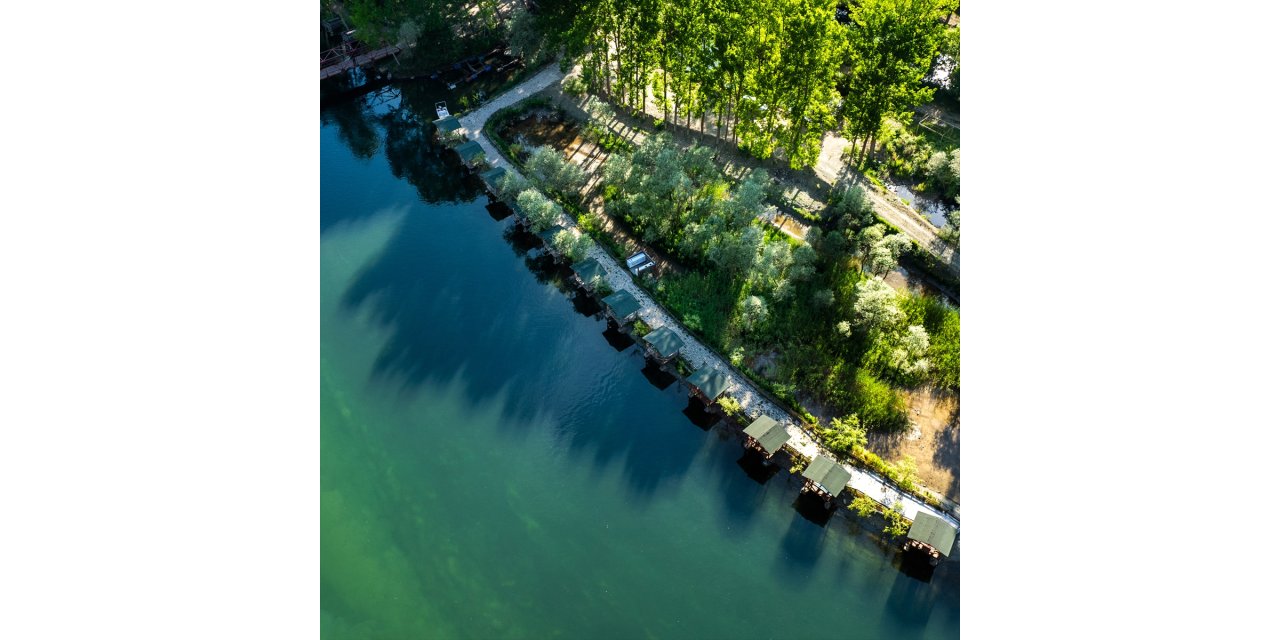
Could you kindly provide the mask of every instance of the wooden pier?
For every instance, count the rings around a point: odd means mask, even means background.
[[[397,45],[389,45],[372,51],[361,52],[358,48],[354,49],[339,47],[331,50],[322,55],[321,64],[320,79],[323,80],[342,73],[354,68],[363,66],[399,53],[403,50]]]

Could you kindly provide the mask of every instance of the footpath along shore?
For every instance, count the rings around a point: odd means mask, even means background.
[[[629,273],[610,254],[594,242],[589,252],[606,269],[608,282],[613,291],[626,290],[642,305],[638,316],[654,330],[666,326],[676,333],[684,343],[681,354],[695,369],[710,366],[727,375],[730,381],[725,395],[736,399],[750,420],[766,414],[781,423],[791,437],[786,446],[810,459],[818,455],[837,459],[819,445],[814,437],[801,427],[789,412],[759,392],[739,371],[693,336],[633,281]],[[486,121],[497,111],[535,94],[563,78],[565,74],[554,63],[460,119],[463,134],[482,145],[490,165],[522,175],[519,169],[506,160],[484,133],[483,128]],[[959,528],[959,520],[951,514],[938,510],[863,469],[841,464],[853,476],[847,485],[887,507],[901,501],[904,516],[909,520],[915,520],[921,511],[937,516]],[[576,228],[576,221],[566,214],[559,223],[566,228]]]

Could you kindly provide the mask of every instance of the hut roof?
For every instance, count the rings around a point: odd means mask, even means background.
[[[908,538],[924,543],[935,549],[943,556],[949,556],[958,531],[948,522],[938,517],[921,510],[917,515],[908,533]]]
[[[652,347],[658,354],[661,358],[669,358],[675,355],[683,347],[683,342],[679,336],[672,330],[668,327],[663,326],[645,335],[642,339]]]
[[[585,283],[589,283],[598,278],[602,280],[606,278],[607,273],[604,267],[594,258],[588,258],[578,263],[572,265],[572,269],[579,278]]]
[[[852,476],[850,472],[830,458],[818,455],[803,472],[804,477],[815,482],[833,496],[838,495],[848,483]]]
[[[640,305],[636,299],[626,290],[622,289],[606,297],[602,300],[612,311],[618,319],[623,319],[640,310]]]
[[[489,185],[496,188],[500,182],[502,178],[506,173],[505,167],[496,167],[480,174],[480,177]]]
[[[455,148],[455,149],[463,161],[470,162],[476,159],[485,157],[484,151],[477,141],[468,141]]]
[[[746,434],[754,439],[770,454],[775,453],[790,437],[783,426],[768,415],[761,415],[744,430]]]
[[[696,387],[707,398],[714,401],[727,389],[729,382],[728,375],[708,365],[690,375],[687,380]]]
[[[455,131],[461,128],[460,122],[457,120],[456,116],[451,115],[446,117],[438,119],[432,122],[440,133],[446,133]]]
[[[538,234],[537,234],[547,245],[551,245],[555,236],[561,231],[565,231],[565,227],[559,225],[555,225]]]

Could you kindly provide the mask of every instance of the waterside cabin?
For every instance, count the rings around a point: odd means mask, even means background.
[[[598,284],[607,280],[607,273],[604,267],[594,258],[588,258],[571,266],[574,273],[574,277],[583,288],[592,293]]]
[[[817,455],[803,472],[803,477],[807,480],[803,491],[812,492],[823,498],[828,506],[843,490],[853,476],[849,471],[835,461],[822,455]]]
[[[465,165],[471,168],[475,168],[486,161],[485,152],[478,142],[474,141],[468,141],[454,148]]]
[[[956,528],[946,521],[922,510],[917,515],[907,535],[907,540],[903,548],[904,552],[918,554],[927,560],[931,566],[937,566],[942,560],[950,555],[958,532]]]
[[[558,225],[554,225],[542,232],[537,234],[544,244],[546,253],[551,256],[557,263],[561,257],[556,249],[554,245],[554,239],[556,235],[563,231],[567,231],[565,227]]]
[[[626,289],[618,291],[602,300],[606,308],[606,312],[618,326],[621,326],[637,315],[641,307],[639,303]]]
[[[480,174],[481,179],[485,184],[488,191],[497,198],[498,187],[506,173],[506,167],[497,167]]]
[[[762,415],[743,430],[748,440],[748,447],[758,451],[767,459],[777,452],[790,438],[783,425],[768,415]]]
[[[708,364],[688,377],[687,380],[691,386],[690,395],[701,398],[704,403],[709,405],[714,402],[727,390],[729,383],[729,378],[727,374],[718,370],[712,365]]]
[[[460,131],[462,127],[456,116],[449,115],[433,121],[436,140],[442,144],[451,145],[462,141],[463,137]]]
[[[663,326],[642,337],[646,355],[663,364],[670,362],[679,352],[683,345],[681,338],[670,328]]]

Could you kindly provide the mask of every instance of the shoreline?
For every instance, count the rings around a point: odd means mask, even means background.
[[[593,241],[587,256],[595,259],[605,268],[607,280],[613,291],[626,290],[642,305],[638,317],[654,330],[666,326],[678,335],[685,344],[680,354],[696,369],[709,365],[729,378],[729,385],[724,395],[738,401],[744,413],[750,420],[766,414],[781,423],[791,438],[785,447],[789,456],[799,455],[811,460],[819,454],[838,461],[838,457],[825,450],[788,409],[767,397],[752,381],[690,333],[688,329],[632,279],[629,273],[598,243]],[[459,119],[462,134],[476,141],[485,151],[491,167],[502,167],[523,177],[523,173],[500,153],[482,129],[493,113],[536,94],[564,77],[554,61],[536,74]],[[914,521],[922,510],[959,527],[959,518],[948,512],[934,508],[888,481],[864,469],[838,462],[852,476],[846,486],[888,508],[892,508],[895,502],[901,502],[905,519]],[[558,223],[566,228],[577,229],[577,222],[565,212]],[[838,503],[845,501],[843,491]]]

